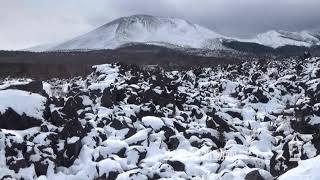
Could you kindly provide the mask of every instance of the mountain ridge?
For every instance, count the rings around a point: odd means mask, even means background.
[[[172,44],[184,47],[197,48],[207,48],[203,46],[207,40],[219,38],[224,38],[224,36],[196,24],[193,24],[183,19],[175,18],[158,17],[146,15],[133,15],[135,16],[123,17],[115,20],[103,25],[96,29],[83,35],[70,40],[51,48],[51,50],[61,50],[84,49],[114,49],[124,44],[131,43],[141,43]],[[215,45],[211,45],[210,48],[215,48]]]
[[[309,47],[317,45],[320,45],[320,31],[308,31],[306,30],[298,32],[285,31],[281,30],[270,30],[247,39],[226,36],[218,33],[205,27],[195,24],[183,19],[168,17],[160,17],[148,15],[133,15],[131,16],[123,17],[116,19],[82,35],[76,37],[70,40],[65,41],[61,43],[57,43],[53,46],[43,45],[37,46],[27,49],[31,51],[48,51],[71,50],[88,50],[111,49],[115,49],[124,45],[134,43],[139,43],[150,44],[175,48],[191,48],[216,50],[227,49],[229,48],[223,45],[223,41],[236,41],[246,43],[255,43],[276,49],[287,45],[294,46],[302,46]]]
[[[298,32],[279,30],[271,30],[266,32],[258,34],[255,38],[249,40],[249,42],[253,42],[270,47],[275,48],[281,47],[286,45],[301,46],[310,47],[316,45],[320,45],[320,36],[317,37],[317,32],[314,32],[305,30]],[[247,40],[242,40],[245,41]]]

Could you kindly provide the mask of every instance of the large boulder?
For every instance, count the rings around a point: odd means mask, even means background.
[[[41,125],[42,121],[48,118],[48,107],[47,98],[44,97],[38,94],[30,93],[25,91],[8,89],[6,90],[0,90],[0,129],[22,130],[33,127]]]
[[[32,81],[26,84],[15,84],[8,86],[10,87],[4,88],[7,89],[13,89],[25,91],[33,93],[41,94],[42,95],[47,96],[45,90],[43,89],[43,85],[42,81]]]
[[[265,180],[265,178],[263,178],[259,172],[259,170],[255,170],[250,172],[245,176],[245,180]]]
[[[42,122],[41,120],[30,117],[25,114],[20,115],[13,110],[12,108],[8,108],[3,114],[0,114],[0,127],[1,129],[20,130],[28,129],[29,128],[39,126],[43,123]]]

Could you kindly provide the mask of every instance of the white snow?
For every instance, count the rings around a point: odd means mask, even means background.
[[[155,130],[157,130],[164,126],[164,124],[162,120],[160,120],[162,119],[157,117],[151,116],[145,116],[147,117],[143,117],[142,120],[143,124],[147,127],[149,127],[149,126],[153,128]]]
[[[148,134],[151,131],[148,129],[143,129],[145,130],[141,130],[137,132],[137,133],[130,137],[125,140],[126,143],[128,144],[132,144],[142,140],[145,140],[147,138]]]
[[[98,164],[99,171],[99,175],[102,175],[106,173],[108,175],[109,172],[114,171],[118,172],[122,172],[122,169],[119,163],[116,161],[109,159],[105,159],[101,161]]]
[[[11,108],[15,111],[21,116],[24,112],[28,117],[33,117],[37,119],[43,119],[43,112],[45,108],[44,105],[46,103],[47,99],[44,97],[38,94],[30,93],[25,91],[17,90],[12,90],[8,89],[10,90],[1,90],[0,93],[0,113],[5,113],[6,109]]]
[[[115,20],[88,33],[71,40],[58,45],[50,50],[86,49],[113,49],[129,43],[161,44],[167,46],[173,45],[181,47],[200,48],[208,48],[212,49],[221,47],[220,42],[213,39],[223,38],[224,36],[196,24],[191,24],[190,22],[176,18],[157,17],[145,15],[135,15],[133,16],[125,17]],[[208,41],[210,41],[209,46]]]
[[[10,80],[5,80],[0,83],[0,89],[4,89],[7,88],[12,85],[25,85],[31,82],[33,80],[29,79],[21,79],[15,80],[17,79],[14,79]]]
[[[298,180],[319,180],[320,178],[320,172],[319,174],[320,166],[320,156],[317,156],[317,157],[306,160],[300,161],[298,167],[292,169],[287,172],[279,177],[279,180],[293,180],[291,179]]]
[[[276,48],[287,45],[302,46],[310,47],[311,46],[320,43],[320,39],[316,38],[313,33],[308,31],[295,32],[283,31],[278,31],[272,30],[264,33],[259,34],[255,37],[256,38],[244,40],[246,39],[239,39],[239,41],[250,42],[252,42],[260,44],[274,48]]]
[[[320,124],[320,117],[316,116],[311,116],[310,118],[310,122],[309,122],[311,125]]]
[[[67,139],[67,143],[70,144],[72,144],[76,142],[81,138],[77,137],[73,136],[75,137],[69,138]]]

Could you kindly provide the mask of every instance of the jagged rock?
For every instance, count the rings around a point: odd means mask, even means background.
[[[59,134],[59,135],[61,139],[66,139],[70,137],[74,137],[74,136],[82,138],[85,136],[85,130],[81,124],[78,120],[71,120],[66,123],[63,129]]]
[[[33,127],[41,126],[42,122],[41,120],[30,117],[29,117],[25,114],[20,115],[15,112],[12,108],[8,108],[2,115],[0,112],[0,127],[1,129],[20,130],[24,130]]]
[[[112,106],[114,102],[113,103],[113,98],[111,92],[109,88],[106,88],[103,92],[103,94],[101,98],[101,105],[105,107],[109,107],[108,108]]]
[[[234,111],[227,111],[226,113],[233,117],[234,118],[239,118],[241,121],[243,119],[243,115],[242,117],[241,113]]]
[[[167,161],[167,163],[171,166],[172,166],[175,171],[185,171],[185,166],[182,162],[178,161],[169,161],[171,160]]]
[[[258,170],[255,170],[250,172],[245,176],[245,180],[265,180],[260,174]]]
[[[169,150],[173,151],[173,150],[177,149],[180,143],[179,139],[175,137],[171,137],[170,137],[168,142],[167,140],[167,145]]]
[[[51,97],[50,99],[53,104],[57,107],[63,107],[65,102],[64,103],[64,99],[62,98]]]
[[[111,122],[110,127],[115,128],[113,129],[119,130],[125,128],[126,128],[125,124],[121,123],[123,122],[117,119],[113,119]]]
[[[9,169],[14,170],[15,173],[18,173],[20,169],[22,169],[28,167],[28,163],[25,159],[21,159],[15,160],[11,159],[13,160],[9,160],[9,162],[7,162],[7,164],[9,168]]]
[[[231,130],[231,129],[228,123],[225,122],[222,118],[217,115],[214,115],[213,118],[214,122],[219,125],[218,127],[219,131],[224,132],[222,131],[230,132]]]
[[[260,88],[258,89],[252,93],[258,100],[258,102],[264,103],[268,103],[269,99],[264,93],[264,90],[263,92]]]
[[[4,89],[14,89],[26,91],[33,93],[42,94],[40,95],[44,95],[47,93],[43,90],[43,86],[42,81],[32,81],[26,84],[24,84],[12,85]]]
[[[47,172],[49,164],[39,161],[41,162],[35,162],[33,163],[34,165],[37,176],[47,175]]]
[[[78,140],[69,143],[68,141],[64,144],[64,148],[60,151],[58,153],[57,161],[57,165],[60,166],[70,167],[78,157],[80,153],[82,146],[81,139],[76,137],[72,137]]]
[[[82,100],[79,96],[69,97],[61,111],[64,115],[64,119],[68,119],[69,120],[73,119],[77,119],[78,115],[77,111],[81,109],[84,109],[84,104],[83,106]]]
[[[62,126],[66,121],[63,117],[59,112],[55,110],[55,112],[54,110],[51,114],[51,118],[50,121],[51,121],[53,125],[58,126]]]

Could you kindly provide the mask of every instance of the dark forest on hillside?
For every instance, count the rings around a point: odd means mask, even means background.
[[[190,69],[200,67],[209,67],[221,64],[232,64],[244,61],[261,60],[259,61],[273,60],[277,60],[293,56],[297,57],[302,56],[305,51],[310,51],[314,55],[320,54],[319,47],[305,48],[294,46],[288,46],[275,49],[270,48],[252,43],[229,42],[227,45],[231,48],[238,50],[239,53],[231,53],[231,51],[221,51],[217,52],[208,50],[209,53],[213,53],[213,56],[201,56],[197,50],[185,51],[157,46],[151,45],[139,45],[123,47],[113,50],[62,51],[42,52],[14,51],[0,51],[0,77],[29,77],[42,79],[55,78],[68,78],[78,76],[87,76],[92,70],[92,66],[100,64],[121,62],[127,64],[134,64],[139,66],[150,65],[157,65],[168,70],[173,70]]]
[[[124,48],[116,50],[103,50],[80,52],[82,51],[72,52],[40,52],[38,53],[34,52],[12,51],[0,51],[0,77],[31,77],[43,79],[56,77],[67,78],[77,76],[84,76],[91,72],[91,66],[99,64],[122,62],[126,64],[133,64],[141,66],[146,65],[158,65],[166,69],[173,70],[205,66],[214,66],[220,64],[226,64],[239,62],[241,60],[236,58],[216,57],[204,57],[182,53],[182,52],[165,48],[155,48],[143,49],[136,47],[135,49],[129,48]]]

